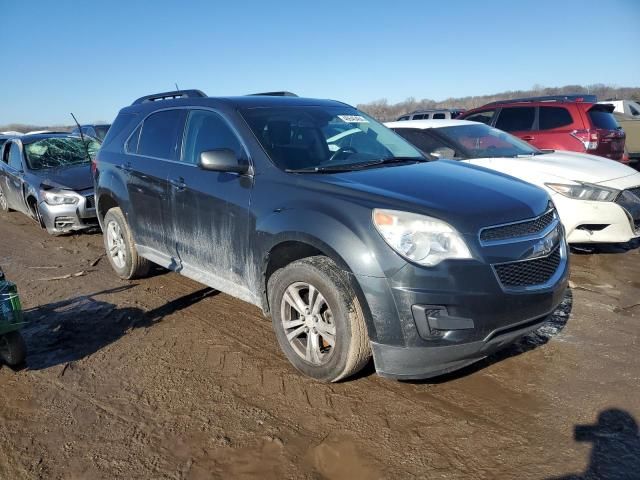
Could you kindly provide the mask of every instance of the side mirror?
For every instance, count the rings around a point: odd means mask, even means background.
[[[241,164],[235,153],[229,149],[216,149],[202,152],[199,157],[198,165],[202,170],[221,172],[230,172],[242,174],[248,173],[249,169],[249,164]]]
[[[447,147],[440,147],[430,152],[429,151],[430,155],[439,159],[444,158],[451,158],[451,159],[455,157],[455,150],[452,149]]]

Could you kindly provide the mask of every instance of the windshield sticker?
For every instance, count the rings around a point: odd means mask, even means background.
[[[350,123],[369,123],[369,121],[363,117],[358,115],[338,115],[338,119],[339,118],[345,122]]]

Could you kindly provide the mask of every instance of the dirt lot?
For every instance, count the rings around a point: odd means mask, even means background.
[[[30,351],[27,367],[19,371],[0,367],[0,478],[87,479],[112,478],[351,478],[638,478],[640,470],[640,368],[638,320],[640,316],[640,252],[572,255],[572,289],[549,325],[502,354],[449,377],[430,382],[402,383],[378,378],[370,368],[354,380],[335,385],[321,385],[298,375],[281,355],[270,326],[257,309],[177,275],[158,269],[151,278],[130,282],[116,280],[105,258],[99,233],[51,238],[23,215],[13,213],[0,217],[0,263],[10,279],[18,283],[31,326],[24,332]],[[85,275],[58,280],[50,278],[79,272]]]

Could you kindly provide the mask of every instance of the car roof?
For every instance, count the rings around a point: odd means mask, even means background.
[[[466,125],[481,124],[481,122],[477,122],[464,120],[446,119],[434,119],[430,120],[408,120],[402,121],[386,122],[385,125],[390,128],[409,128],[418,129],[441,128],[445,127]]]
[[[131,105],[122,109],[123,112],[132,111],[150,111],[178,106],[208,106],[213,107],[223,105],[228,107],[243,108],[277,107],[286,106],[326,106],[324,107],[348,106],[347,104],[334,100],[284,96],[254,95],[248,95],[246,96],[214,97],[192,97],[171,99],[152,101]]]

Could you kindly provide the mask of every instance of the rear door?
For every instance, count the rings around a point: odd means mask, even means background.
[[[234,129],[221,113],[207,109],[192,109],[187,115],[180,162],[172,164],[169,180],[171,185],[172,213],[174,231],[173,252],[188,276],[194,277],[215,288],[229,292],[231,288],[236,295],[247,300],[254,300],[243,295],[243,291],[249,287],[248,271],[254,263],[249,246],[249,230],[250,224],[249,207],[253,180],[252,176],[233,173],[208,171],[198,168],[198,160],[201,153],[208,150],[231,149],[239,159],[248,162],[247,151]]]
[[[574,119],[569,109],[561,105],[551,105],[538,107],[538,126],[533,139],[528,142],[540,149],[566,150],[573,149],[576,140],[570,135],[572,131],[580,127],[579,118]]]
[[[528,142],[532,142],[537,138],[533,130],[536,118],[536,108],[533,106],[518,106],[516,107],[501,107],[497,120],[495,123],[495,128],[508,132]]]
[[[170,109],[156,112],[148,116],[128,140],[126,147],[126,163],[120,167],[128,173],[127,185],[130,205],[129,221],[136,243],[141,247],[140,252],[145,256],[153,255],[152,260],[164,266],[169,266],[172,261],[170,253],[172,249],[173,227],[171,216],[171,192],[168,179],[172,162],[176,162],[178,157],[178,142],[184,123],[185,109]]]

